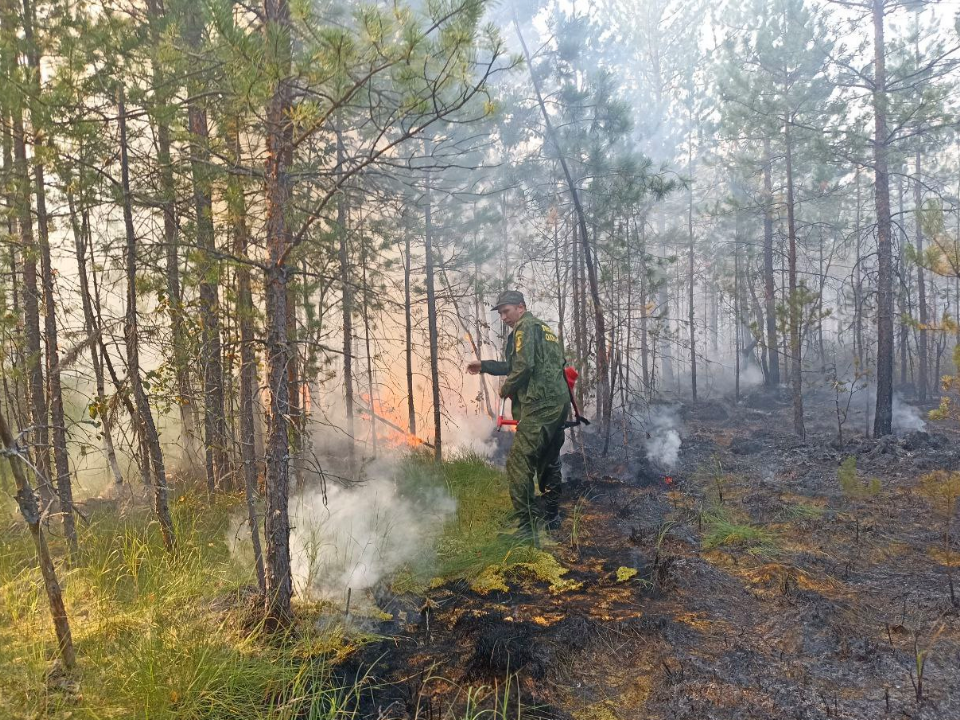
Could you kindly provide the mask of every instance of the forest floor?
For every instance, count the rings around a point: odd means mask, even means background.
[[[529,716],[606,720],[617,718],[709,719],[780,718],[960,718],[960,599],[952,592],[960,557],[956,544],[945,546],[947,506],[921,477],[935,469],[960,470],[960,435],[947,424],[877,441],[855,436],[851,426],[865,419],[851,414],[845,444],[838,443],[832,396],[810,396],[806,443],[795,438],[788,398],[756,393],[739,406],[710,402],[682,407],[684,435],[677,467],[668,475],[645,460],[643,433],[616,434],[608,460],[600,459],[599,440],[585,435],[583,451],[566,455],[566,519],[550,550],[568,571],[560,584],[520,573],[503,588],[481,592],[461,581],[432,591],[429,631],[423,621],[370,646],[355,659],[358,668],[377,657],[374,701],[363,708],[367,715],[441,717],[457,690],[482,682],[501,689],[507,674],[516,673],[514,696]],[[856,458],[856,473],[844,490],[837,476],[843,459]]]
[[[810,395],[806,442],[795,438],[787,398],[755,392],[738,405],[713,401],[674,406],[683,435],[677,466],[668,472],[645,459],[645,430],[616,427],[606,459],[595,436],[585,434],[565,460],[564,523],[538,550],[497,534],[508,509],[500,473],[473,458],[447,464],[443,480],[459,500],[458,515],[439,538],[434,578],[405,573],[377,586],[377,608],[346,623],[329,621],[340,610],[301,600],[296,631],[281,643],[251,632],[249,574],[236,568],[223,541],[235,503],[213,508],[183,497],[176,512],[186,551],[172,561],[140,518],[94,520],[86,532],[85,562],[63,574],[81,659],[81,672],[70,676],[49,663],[49,628],[23,532],[12,518],[0,537],[0,716],[19,718],[440,718],[709,719],[778,718],[960,718],[960,601],[951,588],[960,581],[960,550],[945,541],[949,505],[926,473],[960,469],[960,433],[947,422],[879,442],[862,437],[863,418],[851,413],[844,444],[838,443],[832,396]],[[847,458],[856,458],[856,474],[837,475]]]

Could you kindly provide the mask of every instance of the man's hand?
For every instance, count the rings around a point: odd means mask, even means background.
[[[476,360],[468,363],[466,367],[467,372],[472,375],[478,375],[481,371],[481,362]]]

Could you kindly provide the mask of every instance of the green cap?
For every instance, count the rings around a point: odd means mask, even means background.
[[[504,305],[515,305],[526,304],[523,294],[518,291],[510,290],[500,294],[495,305],[490,309],[495,311]]]

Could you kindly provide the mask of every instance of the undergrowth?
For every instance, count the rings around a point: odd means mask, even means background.
[[[95,513],[79,527],[81,555],[74,568],[61,563],[59,571],[79,659],[76,671],[66,675],[52,662],[54,642],[47,604],[28,533],[20,518],[8,514],[0,532],[0,718],[15,720],[41,717],[77,720],[118,718],[183,719],[346,720],[359,717],[356,703],[367,688],[364,679],[337,681],[336,662],[370,638],[353,631],[348,636],[339,623],[318,622],[327,609],[318,603],[298,601],[296,626],[283,638],[263,634],[255,625],[253,570],[230,555],[229,536],[234,516],[242,512],[242,498],[222,496],[211,502],[184,494],[173,505],[179,549],[175,556],[167,554],[147,507],[120,516],[113,509]],[[520,545],[502,532],[509,522],[510,503],[503,475],[478,457],[466,456],[440,466],[414,456],[401,465],[413,492],[443,485],[457,500],[457,514],[440,530],[435,553],[425,552],[424,566],[408,568],[395,578],[396,589],[423,592],[431,585],[462,577],[480,587],[519,579],[528,572],[558,589],[567,588],[563,569],[549,553]],[[51,523],[49,538],[55,557],[67,557],[57,523]]]
[[[740,547],[752,554],[763,556],[774,554],[777,548],[776,538],[773,533],[736,515],[726,507],[718,506],[704,511],[702,515],[702,547],[709,550],[724,547]]]

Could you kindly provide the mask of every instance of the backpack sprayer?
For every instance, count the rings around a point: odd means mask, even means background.
[[[575,427],[581,425],[590,425],[590,421],[581,415],[574,394],[574,387],[579,376],[575,368],[567,365],[563,370],[570,397],[571,405],[574,415],[574,419],[565,421],[564,429]],[[502,398],[501,401],[499,414],[497,420],[496,428],[498,433],[503,426],[515,426],[519,423],[517,419],[506,419],[504,416],[505,412],[506,398]]]

